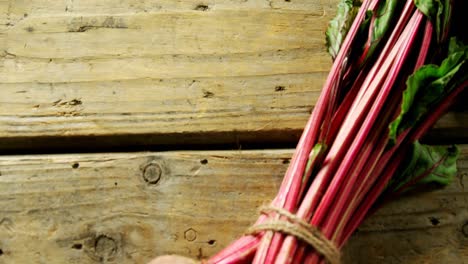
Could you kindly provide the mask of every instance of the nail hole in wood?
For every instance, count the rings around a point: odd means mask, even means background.
[[[440,224],[440,220],[435,217],[429,217],[429,219],[432,225],[435,226],[439,225]]]
[[[72,247],[73,249],[80,250],[82,249],[83,245],[79,243],[75,244],[73,244]]]
[[[203,90],[203,98],[210,98],[214,97],[215,94],[212,92],[205,90]]]
[[[276,86],[275,89],[276,92],[283,91],[287,90],[286,89],[285,86],[278,85],[280,86]]]
[[[209,8],[209,6],[204,4],[200,4],[196,6],[195,9],[195,10],[200,11],[207,11]]]
[[[207,159],[204,159],[200,160],[200,162],[203,166],[204,165],[208,164],[208,160]]]
[[[78,162],[72,164],[72,168],[75,169],[79,168],[79,166],[80,166]]]
[[[468,238],[468,220],[462,227],[462,232],[465,237]]]

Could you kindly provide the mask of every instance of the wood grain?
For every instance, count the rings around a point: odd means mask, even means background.
[[[275,194],[293,150],[266,150],[262,151],[151,152],[143,153],[0,156],[0,236],[0,264],[18,263],[144,263],[156,255],[172,253],[198,258],[214,254],[243,232],[256,219],[256,207],[269,201]],[[448,188],[428,193],[411,195],[389,204],[365,222],[345,249],[345,263],[462,263],[468,259],[468,194],[465,188],[468,182],[468,147],[463,145],[458,177]]]
[[[335,10],[337,0],[164,0],[152,1],[122,0],[117,2],[110,0],[24,1],[0,0],[0,152],[25,151],[46,152],[55,149],[71,152],[87,150],[102,151],[111,147],[121,151],[130,146],[176,145],[183,150],[189,144],[197,145],[235,143],[239,148],[246,143],[296,142],[316,101],[331,64],[324,47],[324,31]],[[143,263],[160,254],[179,254],[196,258],[203,258],[214,254],[243,232],[256,218],[256,207],[269,201],[276,192],[293,150],[234,151],[188,151],[45,155],[0,156],[0,264],[20,263]],[[389,204],[368,220],[345,248],[344,263],[462,263],[468,260],[468,176],[468,146],[464,145],[458,178],[445,189],[402,198]],[[467,142],[468,116],[465,108],[448,114],[437,123],[427,140]]]
[[[155,6],[151,6],[150,1],[123,1],[123,6],[109,9],[110,2],[75,1],[73,8],[63,2],[36,1],[30,6],[10,0],[9,15],[12,21],[3,31],[4,54],[0,78],[0,128],[2,137],[69,136],[91,135],[192,133],[216,131],[241,131],[301,129],[317,97],[323,79],[330,65],[330,60],[323,48],[324,29],[330,16],[324,12],[329,6],[318,2],[314,4],[294,5],[292,9],[281,8],[281,1],[272,1],[270,6],[267,1],[213,1],[205,3],[207,10],[199,10],[199,1],[161,1]]]
[[[177,144],[203,140],[205,134],[211,133],[211,140],[218,143],[247,142],[294,142],[300,133],[319,94],[323,82],[332,62],[324,49],[324,32],[328,22],[333,15],[337,1],[244,1],[240,0],[208,1],[145,1],[125,0],[116,5],[109,1],[55,1],[45,0],[25,1],[2,0],[0,6],[0,136],[3,141],[1,150],[16,150],[22,148],[49,148],[65,145],[79,149],[81,144],[69,145],[70,138],[88,138],[95,142],[93,146],[113,145],[115,140],[108,137],[120,136],[119,145]],[[453,126],[467,131],[468,116],[457,112],[457,122],[447,117],[440,124],[440,138],[446,134],[453,135]]]

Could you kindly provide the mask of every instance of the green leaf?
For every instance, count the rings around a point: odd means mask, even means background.
[[[436,35],[439,42],[442,42],[443,38],[447,35],[449,28],[449,24],[451,13],[452,5],[450,0],[414,0],[415,6],[425,15],[430,19],[435,26]]]
[[[317,143],[312,149],[309,155],[309,158],[305,168],[303,178],[303,182],[311,175],[312,171],[314,168],[314,166],[317,166],[317,160],[319,156],[324,154],[327,148],[326,144],[322,143]]]
[[[441,26],[440,34],[439,39],[440,41],[444,41],[449,32],[450,22],[452,14],[452,7],[451,0],[445,0],[443,18],[443,22]]]
[[[438,7],[438,3],[435,2],[440,2],[440,0],[414,0],[414,3],[415,5],[419,10],[421,12],[434,22],[435,20],[435,18],[438,11],[437,12]]]
[[[424,145],[416,141],[412,146],[409,154],[409,158],[402,165],[392,179],[387,188],[388,191],[401,193],[402,192],[407,191],[417,186],[429,184],[434,184],[443,186],[449,184],[456,175],[457,172],[456,161],[460,152],[456,146],[436,146]]]
[[[465,54],[465,59],[468,58],[468,45],[465,45],[461,42],[457,41],[457,39],[455,38],[451,38],[449,43],[448,50],[448,54],[451,54],[459,52],[464,52]]]
[[[381,42],[381,41],[386,39],[384,37],[390,29],[393,29],[393,25],[392,21],[394,21],[398,13],[396,12],[398,8],[398,4],[402,4],[402,1],[394,0],[388,0],[386,1],[382,1],[379,5],[376,11],[373,15],[374,23],[372,28],[372,32],[370,41],[367,53],[365,59],[366,60],[372,56],[375,50]]]
[[[406,84],[407,88],[403,93],[400,115],[389,125],[389,132],[390,144],[394,143],[398,134],[402,131],[416,124],[430,109],[434,105],[442,99],[446,93],[454,87],[453,83],[460,81],[454,78],[466,61],[468,57],[468,47],[458,43],[455,39],[451,39],[449,49],[449,55],[439,66],[431,64],[423,66],[408,78]],[[459,78],[466,79],[466,76],[456,76]]]
[[[360,4],[360,1],[354,0],[341,0],[338,6],[337,13],[334,19],[330,21],[329,26],[326,32],[326,39],[328,51],[334,60],[335,59],[346,36],[358,12]]]

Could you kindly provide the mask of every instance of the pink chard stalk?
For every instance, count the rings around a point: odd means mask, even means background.
[[[422,144],[418,141],[451,106],[468,85],[468,74],[466,62],[468,58],[468,47],[452,36],[450,24],[453,8],[460,2],[447,0],[343,0],[339,3],[336,17],[332,20],[326,34],[327,45],[334,62],[321,94],[301,137],[277,195],[271,203],[272,207],[285,209],[319,230],[322,235],[340,249],[363,221],[367,217],[385,202],[409,190],[429,184],[447,185],[456,174],[456,161],[459,151],[455,146],[431,146]],[[298,237],[275,230],[264,230],[251,235],[245,235],[206,261],[206,263],[236,264],[241,263],[325,263],[326,259],[315,246],[308,245]],[[260,214],[254,226],[271,221],[291,221],[276,213]]]

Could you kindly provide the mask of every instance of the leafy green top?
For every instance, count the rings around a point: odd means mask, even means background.
[[[416,7],[434,23],[438,41],[443,42],[448,33],[449,28],[449,24],[452,11],[451,8],[452,7],[451,0],[414,0]]]
[[[337,15],[334,19],[330,21],[329,26],[326,32],[326,38],[328,50],[333,59],[335,59],[346,36],[358,12],[360,4],[360,1],[354,0],[342,0],[338,5]]]
[[[411,127],[419,121],[430,109],[433,105],[440,101],[441,98],[461,81],[467,78],[466,73],[461,76],[457,75],[458,72],[464,73],[461,69],[468,58],[468,46],[459,43],[452,37],[448,51],[449,53],[447,58],[443,60],[440,66],[432,64],[425,65],[420,68],[413,74],[409,77],[406,83],[407,87],[403,94],[400,114],[389,126],[389,133],[390,141],[394,142],[398,134],[407,128]]]
[[[434,184],[441,185],[443,186],[449,184],[456,175],[457,172],[456,161],[460,151],[456,146],[451,146],[447,147],[443,146],[436,146],[424,145],[416,141],[412,146],[409,152],[409,156],[392,179],[388,186],[387,191],[395,193],[401,193],[409,190],[419,185]]]

